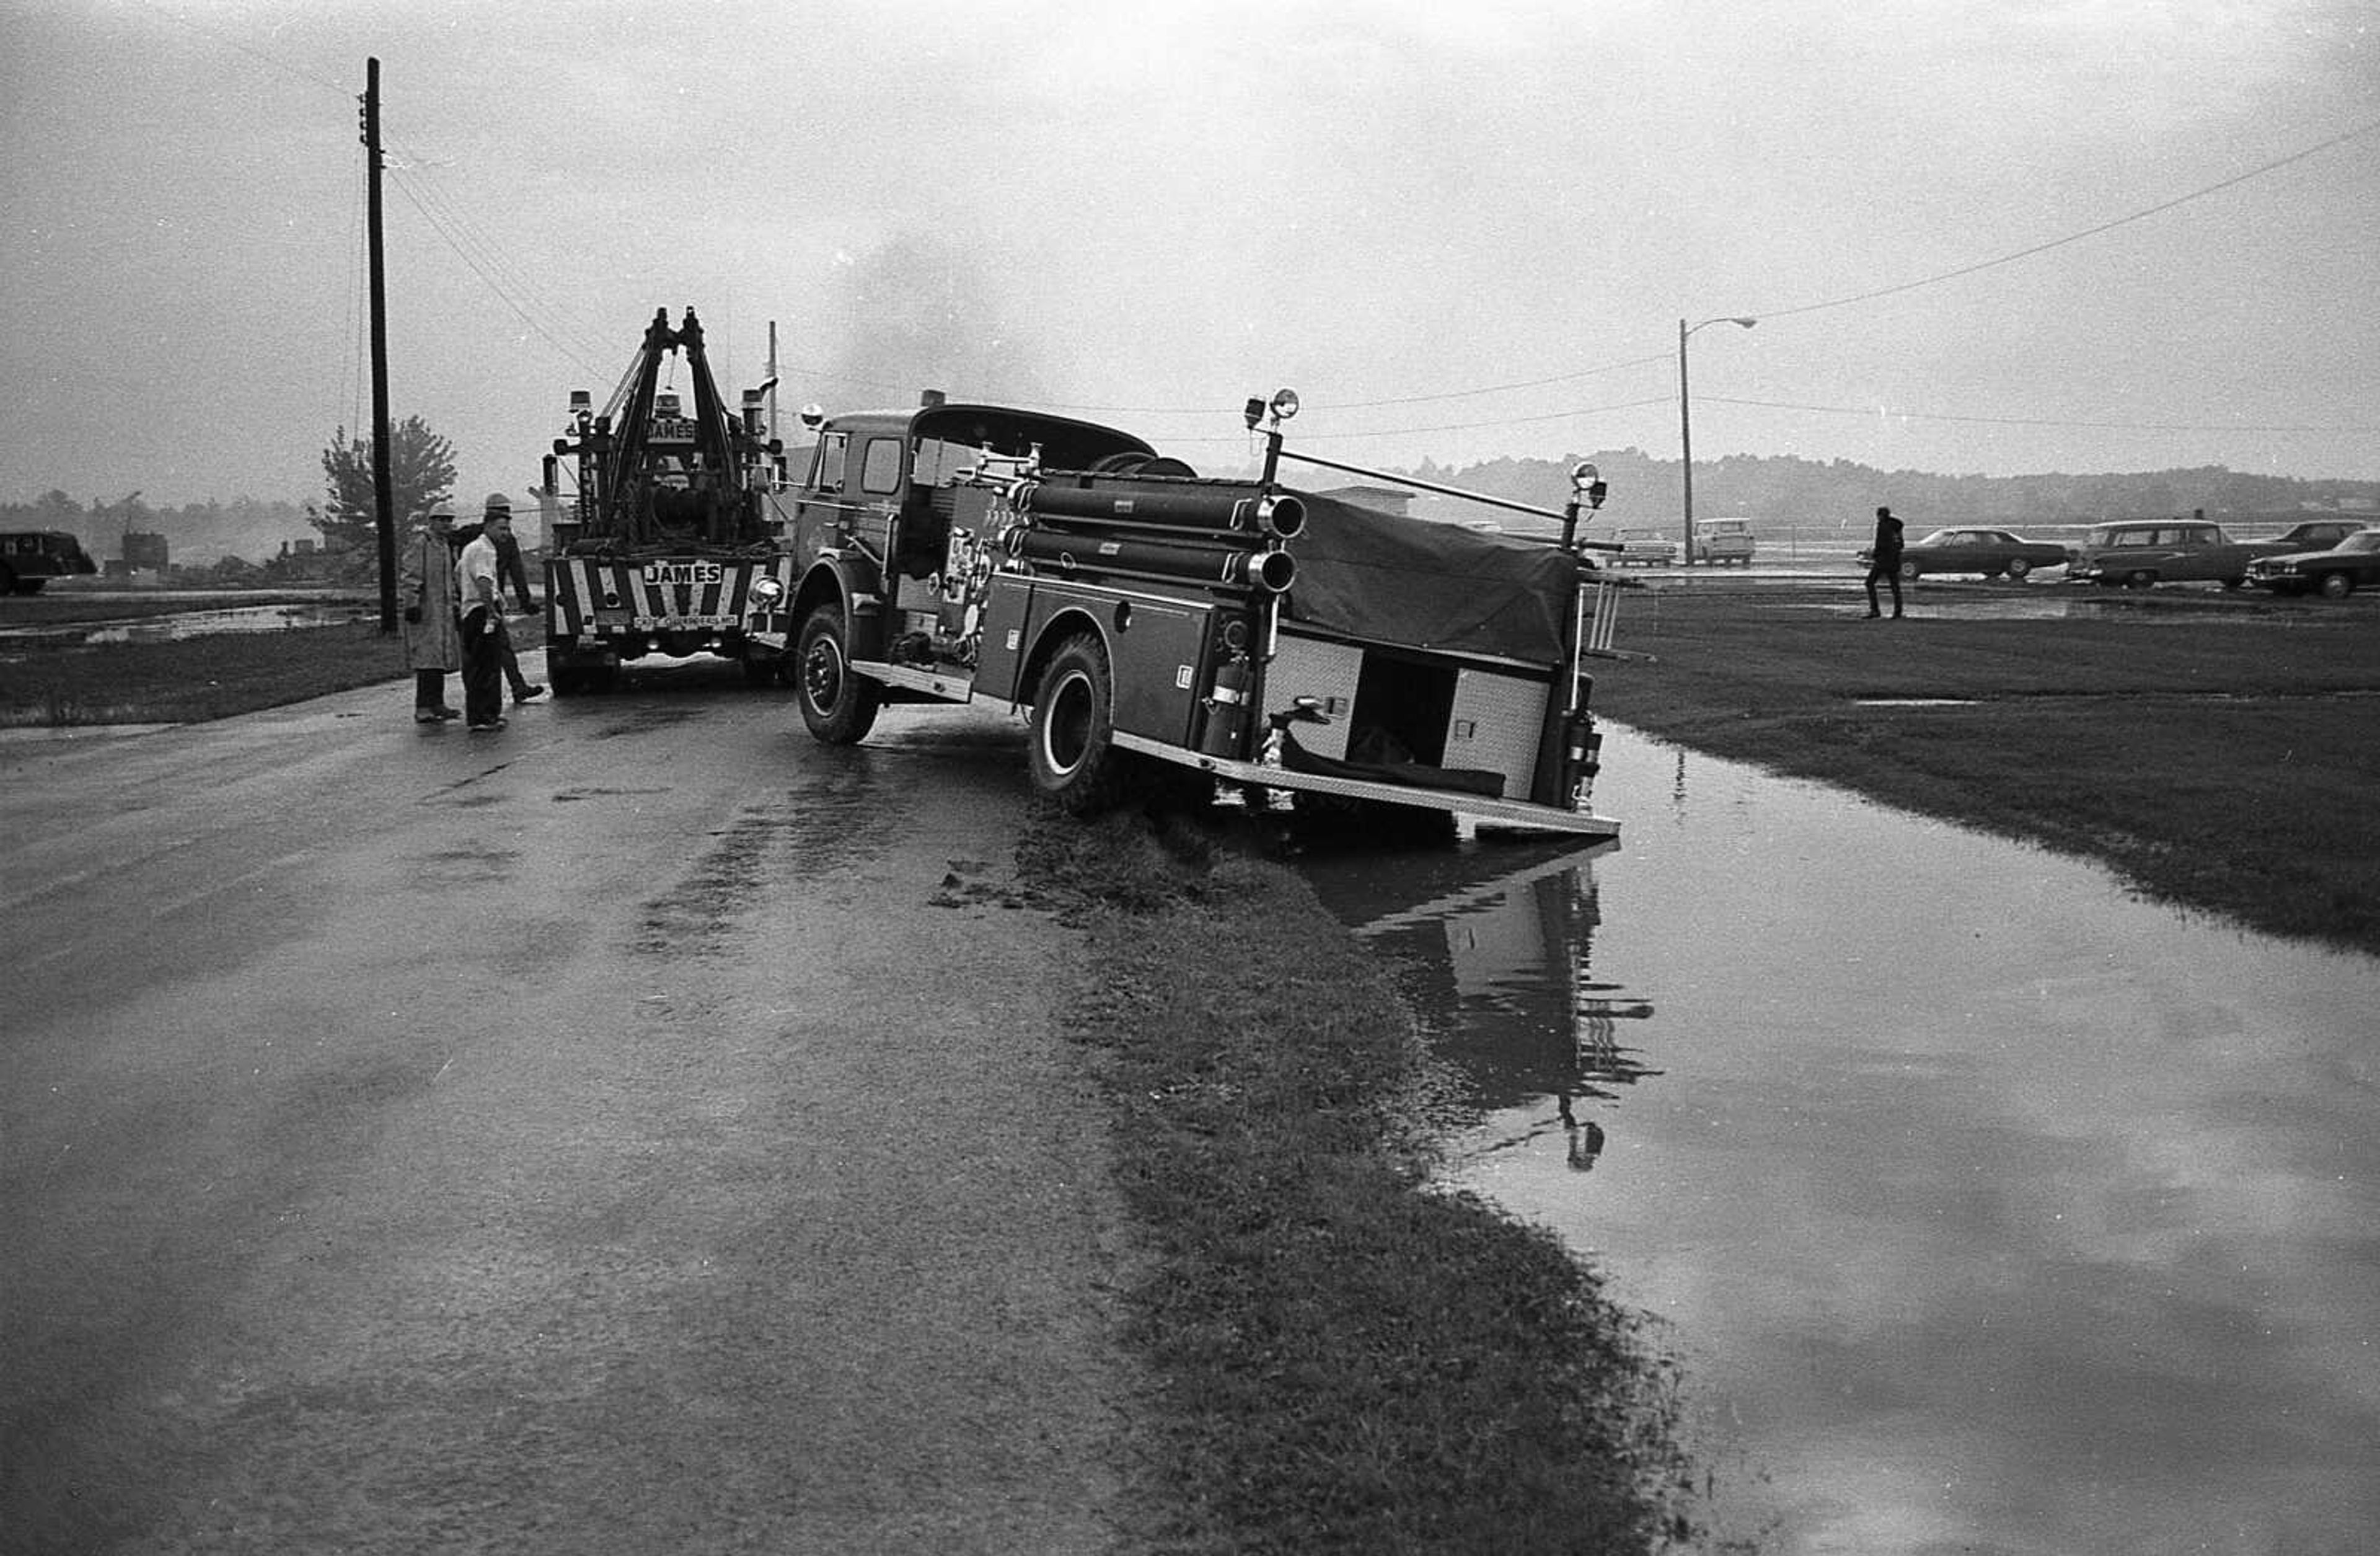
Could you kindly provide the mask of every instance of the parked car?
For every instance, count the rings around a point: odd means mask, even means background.
[[[2021,581],[2039,567],[2065,565],[2069,557],[2065,547],[2057,543],[2029,541],[2003,529],[1946,529],[1934,531],[1903,547],[1900,575],[1912,579],[1927,574],[1977,573],[1986,577],[2007,577]],[[1864,549],[1858,554],[1863,562],[1872,561],[1873,551]]]
[[[75,535],[58,530],[26,530],[0,533],[0,594],[37,594],[52,577],[95,574],[99,565],[89,556]]]
[[[1668,565],[1676,563],[1677,545],[1658,531],[1643,529],[1621,529],[1616,537],[1621,548],[1614,559],[1622,565]]]
[[[2344,538],[2332,549],[2258,557],[2250,563],[2246,581],[2252,586],[2269,590],[2277,594],[2317,593],[2327,599],[2343,599],[2359,588],[2380,587],[2380,528],[2361,529]]]
[[[2165,581],[2216,581],[2234,590],[2243,584],[2252,552],[2211,521],[2170,519],[2126,521],[2093,526],[2068,560],[2068,578],[2088,580],[2104,587],[2147,588]]]
[[[1719,517],[1695,521],[1690,562],[1716,565],[1735,564],[1749,565],[1755,554],[1755,541],[1749,517]]]
[[[2338,546],[2340,541],[2367,527],[2362,520],[2313,520],[2298,523],[2276,537],[2246,542],[2254,557],[2328,551]]]

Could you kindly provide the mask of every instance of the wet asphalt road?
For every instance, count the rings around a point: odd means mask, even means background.
[[[203,726],[117,738],[0,743],[9,797],[0,879],[12,973],[0,1107],[0,1548],[11,1551],[1062,1551],[1102,1549],[1115,1513],[1108,1454],[1125,1383],[1106,1295],[1119,1255],[1099,1115],[1050,1032],[1053,974],[1072,940],[1039,911],[1002,906],[1024,800],[1020,736],[1005,718],[974,711],[889,712],[868,746],[834,751],[810,742],[787,699],[715,674],[519,711],[501,736],[416,730],[400,684]]]

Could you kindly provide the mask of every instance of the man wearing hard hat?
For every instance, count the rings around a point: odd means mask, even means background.
[[[523,614],[536,610],[520,546],[507,522],[499,533],[488,534],[495,548],[499,603],[507,584],[517,599]],[[507,625],[500,634],[499,666],[516,704],[525,703],[544,695],[547,688],[541,684],[529,683],[522,673]],[[459,549],[490,531],[487,519],[501,513],[509,521],[512,506],[505,493],[492,492],[485,499],[481,522],[456,530],[454,538]]]

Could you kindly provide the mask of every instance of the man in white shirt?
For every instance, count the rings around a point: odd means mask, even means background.
[[[464,548],[456,570],[462,610],[463,677],[467,727],[473,733],[492,733],[506,727],[503,714],[504,664],[506,631],[502,606],[500,545],[510,537],[510,515],[508,509],[491,509],[485,516],[481,534]]]

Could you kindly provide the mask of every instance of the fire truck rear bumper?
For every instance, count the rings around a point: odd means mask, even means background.
[[[1597,838],[1616,838],[1621,831],[1618,821],[1585,811],[1464,793],[1286,771],[1282,768],[1210,756],[1118,730],[1111,737],[1119,748],[1195,768],[1221,780],[1257,786],[1452,812],[1507,823]]]

